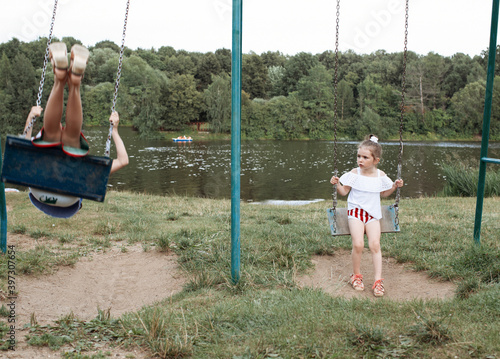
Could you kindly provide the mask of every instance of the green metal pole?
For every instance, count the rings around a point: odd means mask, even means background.
[[[482,160],[488,156],[489,137],[493,90],[495,62],[497,43],[498,16],[499,10],[499,0],[493,0],[492,16],[490,38],[488,61],[488,68],[486,90],[484,107],[482,137],[480,161],[477,196],[474,232],[474,240],[476,244],[480,244],[480,235],[482,216],[485,188],[486,170],[487,162]]]
[[[5,191],[5,187],[4,183],[0,180],[0,222],[1,220],[0,228],[1,232],[0,233],[0,248],[4,254],[7,250],[7,215],[6,204]],[[0,170],[2,167],[2,161],[1,140],[0,143]]]
[[[241,73],[242,51],[242,0],[233,0],[232,10],[233,8],[232,39],[232,86],[231,91],[232,95],[231,114],[231,272],[232,280],[234,284],[238,283],[240,276],[240,183],[241,161]]]

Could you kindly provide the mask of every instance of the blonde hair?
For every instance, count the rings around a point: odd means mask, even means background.
[[[377,158],[381,159],[382,157],[382,148],[380,144],[378,142],[378,138],[374,134],[370,134],[366,136],[364,141],[363,141],[359,144],[358,149],[364,147],[362,148],[367,148],[372,154],[375,159]]]

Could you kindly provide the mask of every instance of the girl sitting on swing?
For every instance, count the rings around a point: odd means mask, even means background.
[[[32,140],[33,145],[39,147],[60,147],[63,152],[70,156],[79,157],[87,156],[89,150],[88,143],[81,131],[83,120],[83,116],[80,87],[89,56],[89,51],[81,45],[74,45],[71,50],[71,61],[68,65],[67,49],[64,42],[50,44],[49,51],[54,74],[54,84],[47,103],[44,115],[43,126],[41,130]],[[59,218],[69,218],[78,212],[82,205],[82,199],[76,197],[43,191],[38,189],[30,188],[30,200],[38,209],[49,215]],[[110,173],[115,172],[128,164],[128,156],[123,142],[118,132],[119,116],[117,112],[113,112],[110,116],[109,120],[113,127],[112,137],[116,146],[117,158],[113,160]],[[43,110],[40,106],[33,106],[26,122],[26,127],[30,125],[32,117],[39,117]],[[68,87],[68,98],[66,108],[66,114],[65,127],[61,125],[64,105],[64,90],[67,83]],[[26,139],[31,137],[32,127],[26,132]]]
[[[329,182],[337,186],[337,190],[340,195],[344,196],[348,194],[348,223],[351,235],[353,248],[352,253],[353,273],[350,278],[350,283],[355,290],[364,290],[363,277],[361,273],[361,259],[364,246],[364,234],[366,231],[374,268],[375,280],[372,288],[374,296],[383,296],[385,292],[382,276],[382,256],[380,248],[381,229],[379,221],[382,217],[380,197],[389,197],[397,188],[403,186],[403,180],[399,179],[394,182],[387,177],[385,173],[376,168],[382,156],[382,149],[377,137],[370,134],[358,147],[357,160],[358,167],[340,177],[333,176]]]

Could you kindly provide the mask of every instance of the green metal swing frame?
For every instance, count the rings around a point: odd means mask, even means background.
[[[490,158],[488,156],[489,139],[491,114],[492,110],[493,88],[495,72],[495,60],[497,48],[497,35],[499,15],[499,0],[493,0],[489,50],[487,80],[484,106],[483,119],[482,139],[481,146],[479,171],[478,180],[478,186],[474,230],[473,234],[475,243],[480,245],[480,237],[483,207],[485,191],[486,173],[487,164],[500,164],[500,159]]]

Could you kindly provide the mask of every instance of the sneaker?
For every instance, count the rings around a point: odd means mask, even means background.
[[[363,277],[363,275],[361,274],[352,274],[350,278],[350,283],[355,290],[362,291],[364,290]]]
[[[379,297],[380,297],[384,296],[385,292],[385,289],[383,283],[383,279],[378,279],[374,284],[372,288],[374,296]]]

